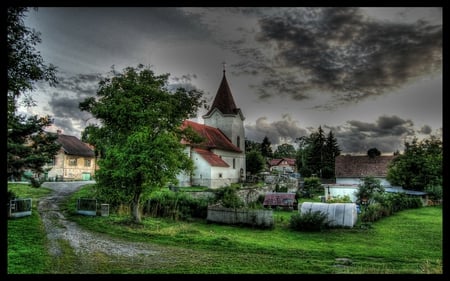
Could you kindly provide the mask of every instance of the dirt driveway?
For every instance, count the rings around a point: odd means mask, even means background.
[[[170,260],[170,264],[176,261],[171,249],[148,243],[137,243],[125,241],[97,233],[93,233],[79,227],[76,223],[66,220],[64,212],[60,210],[60,205],[63,199],[83,186],[92,182],[82,181],[84,182],[45,182],[42,186],[54,190],[49,196],[40,199],[38,209],[45,227],[50,245],[49,252],[56,259],[68,252],[60,246],[68,243],[77,257],[75,261],[80,264],[70,266],[72,272],[74,267],[77,271],[69,273],[99,273],[94,265],[98,262],[97,258],[101,255],[103,264],[109,264],[113,265],[121,260],[139,260],[136,270],[153,268],[160,268]],[[63,268],[58,271],[66,273]]]

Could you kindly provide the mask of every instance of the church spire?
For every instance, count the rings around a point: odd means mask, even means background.
[[[216,108],[223,114],[237,114],[239,110],[236,105],[235,103],[229,86],[225,75],[225,61],[223,64],[223,77],[220,85],[212,105],[206,116],[210,115],[215,108]]]

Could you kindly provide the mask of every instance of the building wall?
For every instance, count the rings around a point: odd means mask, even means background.
[[[352,202],[356,202],[357,198],[355,195],[358,189],[358,185],[341,185],[338,184],[334,185],[325,185],[324,192],[324,194],[325,198],[334,197],[343,197],[347,195],[349,196]]]
[[[240,160],[235,160],[238,162],[237,166],[239,166],[238,173],[242,167],[243,171],[243,179],[245,180],[246,173],[245,156],[245,131],[243,121],[239,114],[232,116],[225,116],[221,114],[217,109],[209,118],[205,118],[204,121],[205,125],[206,125],[220,129],[230,140],[231,142],[242,150],[242,153],[237,156],[230,156]],[[223,155],[222,159],[228,163],[232,168],[232,162],[227,154],[223,152],[214,152],[219,155]]]
[[[336,178],[336,184],[353,184],[358,185],[364,182],[362,180],[361,178]],[[380,180],[380,184],[384,187],[388,187],[392,185],[384,178],[376,178]]]
[[[97,166],[95,157],[87,157],[72,155],[68,155],[61,151],[55,156],[55,161],[54,165],[47,165],[46,167],[51,169],[48,173],[48,180],[54,180],[57,178],[63,178],[66,180],[83,180],[87,175],[82,174],[89,174],[89,178],[91,179],[94,177]],[[85,160],[90,160],[90,166],[85,166]],[[76,166],[72,165],[73,161],[75,161],[70,159],[76,159]]]

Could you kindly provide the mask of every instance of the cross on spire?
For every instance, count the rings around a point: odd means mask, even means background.
[[[226,68],[226,62],[224,62],[226,61],[222,62],[223,67],[223,71],[225,74]]]

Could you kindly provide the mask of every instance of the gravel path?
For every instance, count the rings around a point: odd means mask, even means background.
[[[49,254],[57,257],[63,254],[59,245],[61,240],[66,240],[73,249],[76,255],[81,257],[92,256],[87,254],[93,254],[101,252],[107,255],[112,261],[120,259],[122,257],[130,258],[137,257],[147,259],[146,265],[153,262],[161,263],[164,259],[164,248],[159,246],[146,243],[137,243],[125,241],[97,233],[93,233],[79,227],[76,223],[66,220],[64,214],[60,209],[60,204],[65,197],[76,191],[84,185],[92,183],[84,181],[82,182],[45,182],[42,186],[52,189],[54,191],[48,196],[40,199],[38,209],[45,227],[50,244]],[[153,258],[158,255],[157,259]]]

